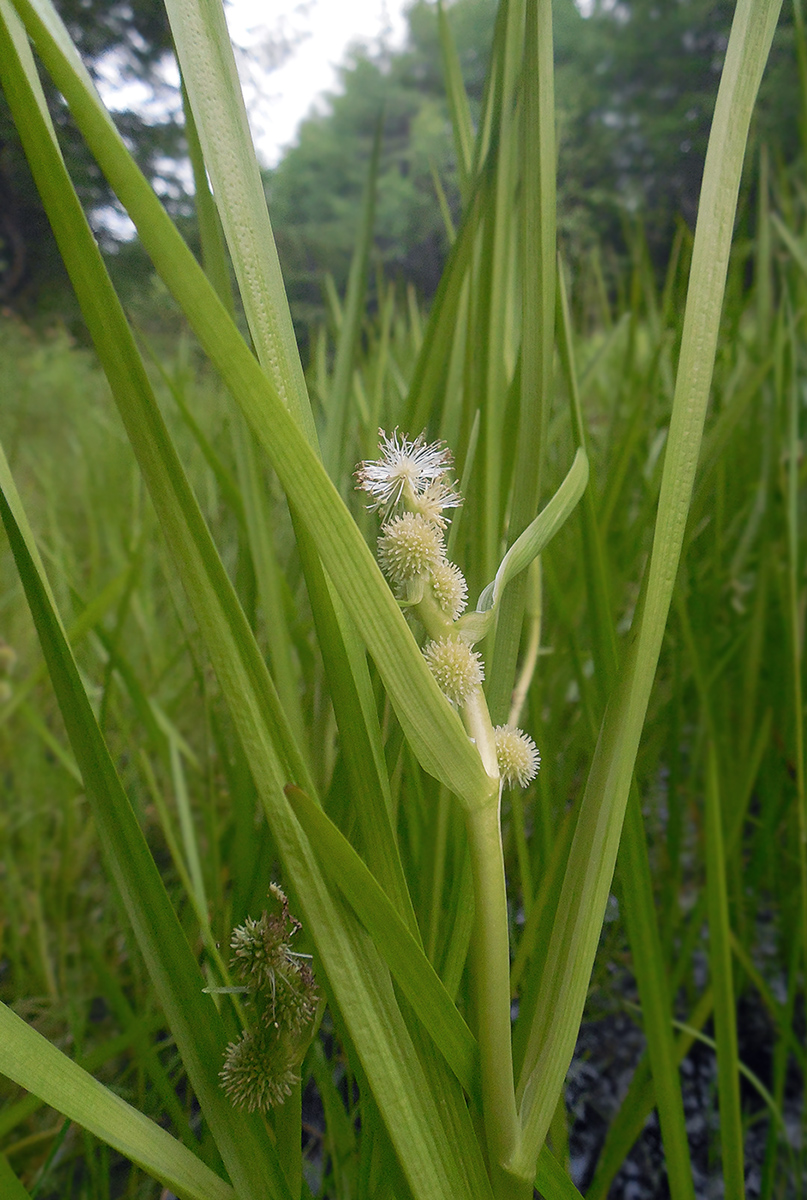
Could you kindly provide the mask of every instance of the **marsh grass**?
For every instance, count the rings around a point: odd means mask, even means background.
[[[84,1107],[72,1126],[12,1092],[0,1118],[12,1186],[34,1195],[107,1196],[113,1169],[105,1141],[135,1160],[124,1194],[157,1195],[156,1178],[187,1195],[230,1195],[223,1168],[240,1195],[415,1196],[531,1194],[536,1156],[548,1130],[553,1154],[539,1159],[539,1187],[548,1198],[568,1196],[568,1116],[558,1098],[585,1002],[640,1010],[649,1049],[610,1128],[589,1196],[603,1196],[657,1103],[673,1197],[694,1194],[676,1064],[703,1030],[717,1042],[720,1135],[712,1149],[729,1195],[742,1195],[744,1129],[769,1123],[760,1195],[804,1194],[804,1142],[784,1130],[785,1094],[803,1079],[804,958],[807,935],[801,676],[803,577],[800,332],[805,282],[798,190],[761,170],[754,239],[735,248],[715,359],[684,326],[688,280],[705,330],[716,337],[722,290],[697,290],[710,254],[682,231],[660,286],[639,240],[621,306],[607,299],[595,269],[556,287],[546,6],[518,6],[502,7],[484,123],[474,144],[448,37],[445,63],[464,178],[465,218],[430,317],[391,285],[372,316],[361,311],[372,177],[350,294],[331,298],[331,327],[315,332],[303,382],[249,165],[218,162],[228,113],[209,112],[186,67],[205,154],[263,376],[227,322],[227,276],[197,161],[206,266],[224,301],[217,309],[168,233],[68,69],[45,7],[21,5],[41,51],[78,113],[204,347],[243,406],[251,430],[189,337],[177,356],[145,353],[146,375],[112,318],[91,306],[106,285],[78,258],[73,272],[140,467],[92,361],[59,337],[41,347],[10,322],[1,326],[10,380],[0,433],[23,506],[6,480],[9,532],[70,733],[67,741],[7,547],[3,547],[0,631],[18,655],[1,713],[4,1001],[138,1110],[169,1125],[177,1150],[150,1127],[113,1128],[112,1104],[69,1076]],[[521,1126],[511,1154],[485,1161],[497,1136],[474,1055],[488,1028],[466,961],[476,933],[464,802],[478,793],[478,768],[339,504],[341,493],[371,548],[378,528],[352,487],[355,462],[374,455],[378,425],[448,438],[466,497],[449,542],[476,599],[521,527],[560,485],[579,447],[587,449],[591,479],[580,506],[503,604],[489,660],[490,702],[505,718],[521,649],[522,723],[542,748],[543,769],[525,796],[506,792],[502,811],[514,996],[520,1000],[512,1037]],[[237,1037],[241,1014],[233,997],[200,993],[230,983],[225,948],[232,928],[261,910],[271,878],[289,888],[331,1008],[302,1068],[307,1097],[315,1091],[324,1112],[300,1159],[299,1091],[263,1125],[229,1109],[216,1083],[224,1040]],[[667,442],[684,444],[669,420],[711,399],[688,520],[664,499]],[[770,1070],[741,1094],[735,1007],[752,996],[771,1019]],[[79,670],[74,677],[20,514],[25,506]],[[614,886],[621,916],[600,932],[625,805],[628,809]],[[36,1070],[32,1092],[58,1061],[20,1039]],[[537,136],[518,175],[521,103]],[[328,490],[312,451],[318,429],[337,491]],[[696,470],[696,421],[678,473]],[[516,272],[514,248],[525,247],[536,274]],[[167,422],[170,443],[156,421],[150,387]],[[743,285],[747,254],[753,252],[754,287]],[[662,575],[651,576],[654,527]],[[129,823],[115,771],[138,819]]]

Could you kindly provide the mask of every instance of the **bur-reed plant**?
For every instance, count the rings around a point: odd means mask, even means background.
[[[689,828],[670,789],[666,923],[658,920],[638,787],[632,783],[692,504],[703,520],[704,483],[693,490],[713,372],[747,129],[780,5],[764,0],[739,2],[720,83],[678,345],[669,345],[670,308],[683,290],[675,265],[660,301],[637,260],[634,311],[606,334],[595,386],[618,376],[599,409],[608,415],[604,478],[591,488],[576,347],[555,245],[551,6],[541,0],[501,5],[482,117],[473,131],[445,14],[441,23],[464,206],[449,262],[425,328],[411,311],[412,376],[395,363],[403,318],[391,294],[384,298],[371,355],[356,374],[373,186],[371,170],[357,259],[338,325],[334,372],[316,356],[309,391],[301,368],[221,8],[182,0],[167,5],[183,79],[205,267],[199,268],[130,158],[48,0],[2,1],[1,78],[167,547],[166,577],[182,584],[199,636],[186,635],[200,687],[209,661],[229,715],[204,712],[230,789],[235,838],[221,842],[211,797],[196,812],[187,779],[195,757],[175,713],[166,717],[131,669],[122,632],[141,589],[141,543],[85,624],[100,641],[108,667],[100,712],[94,708],[6,459],[0,464],[3,518],[71,745],[61,757],[80,774],[102,852],[210,1137],[198,1144],[178,1113],[175,1139],[3,1008],[0,1070],[183,1197],[307,1195],[301,1157],[300,1086],[264,1115],[233,1105],[219,1077],[227,1048],[249,1015],[220,944],[232,903],[221,882],[228,869],[241,908],[254,899],[239,872],[256,864],[249,801],[256,795],[271,839],[260,865],[276,860],[348,1065],[347,1115],[319,1040],[305,1058],[326,1109],[334,1194],[496,1197],[577,1195],[566,1169],[562,1089],[583,1011],[618,852],[620,893],[650,1061],[613,1127],[595,1189],[603,1189],[655,1101],[673,1197],[695,1194],[677,1064],[693,1033],[674,1039],[672,998],[685,978],[700,926],[681,922],[678,900]],[[29,37],[231,399],[235,473],[174,380],[172,395],[235,525],[242,567],[234,588],[189,482],[142,359],[67,178],[36,76]],[[674,613],[703,714],[696,736],[684,719],[681,682],[668,760],[694,735],[693,761],[706,764],[705,899],[713,987],[686,1029],[715,1014],[723,1172],[732,1195],[743,1194],[743,1147],[732,956],[735,918],[744,913],[737,844],[765,750],[764,727],[746,729],[737,775],[722,766],[731,719],[711,716],[723,659],[705,666],[685,597]],[[766,345],[760,363],[738,352],[701,470],[726,472],[719,453],[771,374],[777,398],[791,387],[788,502],[793,687],[800,730],[796,317],[767,305],[756,347]],[[536,766],[531,741],[518,739],[523,769],[498,759],[494,727],[560,731],[563,718],[543,715],[544,671],[537,671],[544,605],[557,615],[555,660],[574,672],[582,719],[561,748],[543,736],[531,845],[522,801],[503,786]],[[156,808],[184,899],[180,921],[106,743],[109,685],[114,672],[149,736],[137,776]],[[776,1008],[782,1050],[771,1108],[780,1114],[798,975],[806,938],[804,846],[799,839],[799,916],[787,1005]],[[391,467],[396,446],[405,458],[430,453],[433,467],[413,466],[411,494],[381,496],[369,485]],[[582,546],[572,579],[559,579],[549,542],[576,508]],[[511,928],[501,828],[502,808],[524,924],[510,963]],[[290,524],[282,533],[261,480],[265,454],[287,499]],[[356,460],[385,525],[346,501]],[[616,625],[613,574],[637,589],[628,629]],[[588,608],[587,669],[571,603],[583,587]],[[297,585],[306,592],[318,650],[294,618]],[[448,490],[452,503],[421,512],[429,483]],[[236,327],[227,252],[252,346]],[[456,563],[461,562],[475,609],[462,615]],[[752,508],[744,530],[746,554],[756,547],[760,521]],[[729,778],[742,803],[731,813],[720,796]],[[445,441],[457,450],[457,477],[448,477]],[[773,800],[763,811],[777,829],[784,818]],[[627,486],[645,450],[642,488]],[[741,582],[743,537],[731,540]],[[151,1084],[170,1096],[157,1062]],[[803,814],[803,784],[788,814]],[[114,634],[100,619],[115,604]],[[200,820],[213,864],[200,853]],[[372,550],[380,531],[383,576]],[[176,816],[162,798],[169,779]]]

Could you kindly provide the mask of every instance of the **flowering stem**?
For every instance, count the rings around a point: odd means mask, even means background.
[[[508,915],[499,814],[500,805],[498,784],[491,780],[495,790],[483,805],[466,813],[475,895],[475,922],[472,957],[472,972],[481,1067],[483,1111],[492,1183],[497,1200],[519,1200],[532,1196],[532,1181],[512,1176],[505,1166],[517,1155],[520,1133],[514,1091],[510,1011]]]

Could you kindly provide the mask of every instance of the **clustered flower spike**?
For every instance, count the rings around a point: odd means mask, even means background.
[[[232,965],[245,988],[249,1012],[254,1019],[238,1041],[228,1046],[220,1076],[226,1092],[236,1107],[264,1111],[283,1102],[299,1078],[299,1068],[310,1039],[319,996],[310,966],[305,958],[291,950],[290,941],[301,924],[289,914],[288,901],[279,887],[272,885],[270,891],[270,912],[264,912],[259,920],[248,918],[244,925],[233,930],[231,945],[234,954]]]
[[[423,620],[433,638],[423,652],[440,687],[453,704],[462,707],[484,680],[481,657],[451,628],[466,608],[468,588],[460,568],[448,560],[444,534],[448,521],[446,510],[460,506],[463,500],[449,476],[452,465],[451,455],[443,442],[426,443],[424,433],[412,440],[395,430],[390,437],[379,429],[381,458],[361,463],[356,473],[359,487],[372,496],[371,508],[382,510],[382,528],[378,543],[380,565],[402,601]]]
[[[497,726],[494,732],[497,757],[500,774],[504,786],[512,786],[526,787],[536,775],[540,766],[540,754],[532,738],[512,725]]]

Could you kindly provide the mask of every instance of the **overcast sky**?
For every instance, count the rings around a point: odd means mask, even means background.
[[[263,166],[274,166],[294,139],[299,125],[314,105],[323,106],[325,93],[338,89],[338,69],[351,45],[399,47],[404,41],[406,26],[403,11],[408,0],[227,0],[225,6],[258,156]],[[111,110],[131,109],[158,120],[166,113],[166,97],[156,98],[144,84],[123,82],[115,52],[96,65],[99,90]],[[105,208],[99,219],[117,238],[126,239],[134,234],[134,228],[124,212]],[[178,89],[178,77],[174,63],[166,81]],[[178,90],[173,103],[179,108]]]
[[[399,47],[404,41],[406,25],[403,12],[407,0],[227,0],[225,7],[257,150],[263,166],[275,166],[285,148],[294,140],[299,124],[315,104],[323,105],[323,94],[338,89],[338,69],[351,45]],[[137,82],[122,83],[117,57],[114,51],[97,65],[99,88],[106,104],[113,110],[133,109],[156,119],[165,114],[165,97],[155,99],[147,87]],[[166,81],[179,87],[174,63]]]
[[[227,18],[235,44],[252,51],[247,61],[241,60],[242,80],[259,155],[266,165],[275,165],[283,150],[294,139],[299,123],[322,94],[337,88],[337,69],[352,42],[401,45],[405,34],[404,0],[234,0],[226,5]],[[261,55],[261,47],[284,42],[291,43],[287,59],[277,66],[269,53]]]

